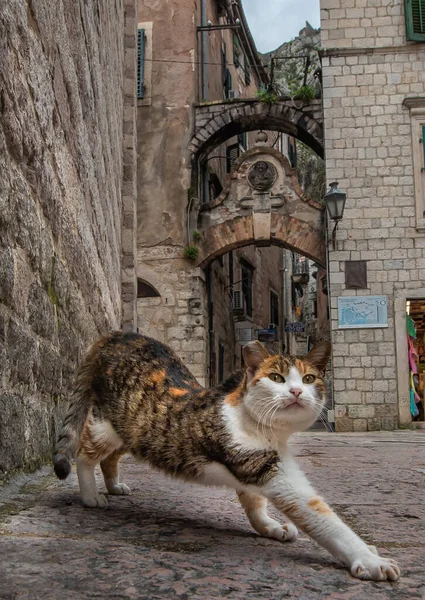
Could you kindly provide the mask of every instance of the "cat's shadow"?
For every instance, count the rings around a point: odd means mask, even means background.
[[[138,541],[138,545],[153,549],[172,552],[195,552],[220,546],[220,552],[227,546],[229,553],[241,548],[246,551],[255,559],[266,553],[284,559],[285,553],[298,563],[311,567],[338,567],[331,557],[327,560],[318,553],[313,545],[308,545],[299,541],[285,543],[265,538],[250,530],[248,522],[244,531],[242,522],[239,528],[230,526],[231,516],[221,517],[223,522],[219,524],[205,509],[204,518],[195,518],[190,508],[187,513],[177,507],[170,509],[162,507],[159,500],[155,506],[140,499],[132,500],[128,497],[109,496],[109,506],[105,509],[88,509],[81,505],[79,494],[56,494],[54,500],[50,497],[46,503],[51,508],[59,511],[62,517],[78,520],[83,530],[82,535],[86,527],[92,533],[97,529],[102,535],[111,533],[116,541],[122,543]],[[245,516],[241,512],[241,521]]]

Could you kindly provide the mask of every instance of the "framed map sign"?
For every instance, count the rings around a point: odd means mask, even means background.
[[[344,296],[338,298],[338,329],[369,328],[380,328],[388,327],[387,296]]]

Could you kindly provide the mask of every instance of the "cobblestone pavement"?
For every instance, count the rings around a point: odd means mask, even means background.
[[[425,598],[425,433],[408,431],[370,434],[336,434],[316,433],[302,434],[293,442],[294,452],[318,489],[348,523],[369,542],[375,544],[382,554],[399,559],[403,577],[395,584],[356,581],[325,552],[303,535],[294,543],[284,544],[259,537],[251,529],[233,492],[227,490],[188,485],[162,476],[128,458],[123,461],[122,477],[133,489],[130,497],[112,497],[107,511],[80,507],[75,474],[64,483],[56,481],[47,467],[32,476],[20,476],[0,491],[0,599],[32,599],[120,598],[153,600],[157,598],[200,599],[313,599],[352,600]]]

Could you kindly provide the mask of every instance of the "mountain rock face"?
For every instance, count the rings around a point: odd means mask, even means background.
[[[320,70],[320,60],[318,52],[320,45],[320,29],[315,29],[306,21],[306,26],[300,31],[298,36],[294,39],[284,43],[273,52],[261,55],[261,58],[265,65],[270,65],[272,56],[274,59],[274,83],[279,94],[286,95],[295,96],[302,87],[307,85],[313,87],[316,91],[316,93],[320,93],[320,77],[317,71]],[[269,72],[271,75],[271,69],[269,66]]]
[[[264,64],[269,65],[268,70],[272,80],[273,89],[279,95],[294,97],[294,105],[302,104],[303,100],[299,98],[303,91],[307,94],[304,98],[321,96],[321,65],[318,51],[320,47],[320,29],[314,29],[307,21],[305,26],[296,38],[284,43],[273,52],[261,55]],[[300,184],[304,192],[316,201],[321,201],[325,191],[325,174],[324,163],[311,149],[300,142],[296,140],[297,158],[297,171]],[[270,68],[273,56],[274,68]]]

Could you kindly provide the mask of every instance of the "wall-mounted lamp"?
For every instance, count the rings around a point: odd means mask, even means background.
[[[334,251],[335,249],[336,231],[339,223],[343,217],[346,199],[346,193],[338,189],[338,182],[332,182],[328,191],[324,197],[324,201],[327,211],[328,217],[334,222],[334,226],[331,237]]]

